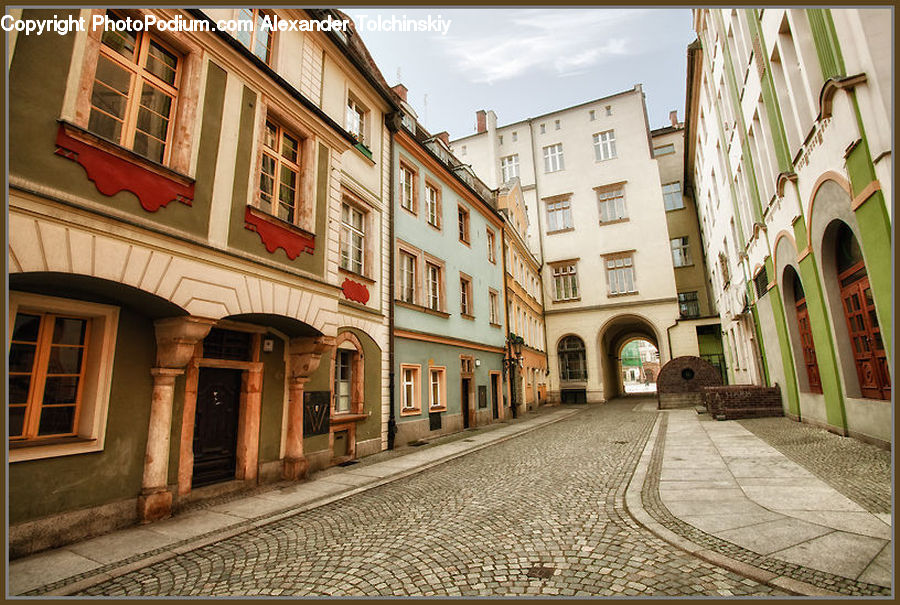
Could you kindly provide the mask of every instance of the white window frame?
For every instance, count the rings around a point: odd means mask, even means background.
[[[341,253],[341,267],[346,270],[363,275],[365,270],[366,252],[366,229],[367,213],[353,204],[342,201],[340,249]],[[349,255],[345,256],[345,247],[350,254],[356,250],[353,242],[355,237],[359,237],[359,252],[358,270],[356,266],[357,261]],[[359,215],[361,228],[357,228],[353,223],[353,215]],[[345,209],[349,211],[350,223],[345,219]]]
[[[598,201],[598,210],[601,223],[606,223],[624,220],[628,218],[627,209],[625,201],[624,186],[620,184],[596,189],[596,193]]]
[[[421,412],[420,379],[421,366],[417,364],[401,364],[401,415],[417,414]]]
[[[545,173],[549,173],[561,171],[565,169],[562,143],[557,143],[552,145],[546,146],[543,149],[544,167]]]
[[[615,257],[607,257],[605,261],[609,295],[633,294],[637,292],[632,255],[620,255]]]
[[[653,157],[657,157],[676,153],[675,152],[675,147],[673,143],[666,144],[653,148]]]
[[[346,128],[348,132],[356,137],[357,141],[368,148],[369,144],[367,133],[368,109],[361,104],[352,94],[348,94],[346,113]]]
[[[577,272],[577,261],[572,261],[553,265],[551,266],[554,285],[553,290],[554,301],[560,302],[574,300],[578,300],[580,297]]]
[[[504,183],[514,178],[519,176],[519,158],[517,153],[501,158],[501,176]]]
[[[663,184],[662,189],[664,204],[666,212],[685,208],[680,181]]]
[[[446,368],[443,366],[431,366],[429,369],[429,411],[433,411],[446,410]],[[434,380],[437,376],[437,381]]]
[[[426,261],[425,266],[427,298],[427,307],[436,311],[443,311],[441,303],[442,297],[441,293],[442,287],[442,277],[443,271],[440,265]]]
[[[673,266],[677,268],[690,266],[693,264],[690,259],[689,240],[689,236],[683,236],[670,239],[670,244],[673,262]]]
[[[418,259],[416,255],[400,249],[399,258],[400,256],[400,286],[399,299],[404,302],[411,304],[415,304],[417,298],[416,275]],[[411,271],[404,261],[411,260]],[[406,299],[409,293],[411,300]]]
[[[499,324],[499,293],[493,290],[489,290],[489,302],[490,310],[489,323],[494,324]]]
[[[19,312],[64,314],[90,318],[90,343],[85,364],[78,422],[76,428],[77,436],[70,442],[41,444],[40,440],[25,441],[19,446],[9,449],[9,463],[102,451],[104,446],[118,326],[119,308],[113,306],[13,291],[9,293],[8,340],[11,336],[16,316]]]
[[[612,129],[606,131],[600,132],[593,135],[593,142],[595,153],[595,157],[596,161],[604,161],[617,158],[615,139],[615,131]]]

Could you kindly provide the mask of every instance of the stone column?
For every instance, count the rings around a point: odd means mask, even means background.
[[[138,516],[143,523],[168,517],[171,513],[172,495],[167,486],[174,385],[176,377],[182,374],[194,351],[195,345],[207,335],[215,320],[193,317],[175,317],[155,321],[157,345],[156,367],[152,368],[153,385],[145,460],[141,494],[138,500]]]
[[[259,436],[263,370],[264,363],[256,362],[250,369],[243,373],[241,392],[241,409],[238,426],[238,449],[236,453],[236,478],[244,480],[251,480],[256,479],[258,472]]]
[[[308,463],[303,453],[303,398],[305,385],[314,371],[318,368],[322,355],[333,348],[335,341],[334,337],[321,336],[316,338],[294,338],[289,342],[288,357],[289,383],[288,421],[285,454],[282,474],[284,479],[291,480],[306,478],[308,471]]]

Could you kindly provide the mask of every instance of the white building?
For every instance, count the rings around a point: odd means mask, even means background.
[[[501,127],[493,112],[478,111],[476,133],[452,142],[454,153],[470,165],[489,186],[497,187],[514,176],[520,179],[525,197],[529,223],[535,227],[527,243],[543,262],[542,270],[550,376],[549,401],[604,401],[623,392],[619,359],[622,346],[640,336],[657,346],[662,364],[671,357],[668,330],[680,317],[663,198],[651,141],[642,89],[638,84],[631,90]]]

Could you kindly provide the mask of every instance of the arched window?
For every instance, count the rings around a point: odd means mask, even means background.
[[[802,351],[810,392],[822,393],[821,382],[811,330],[808,311],[802,284],[796,271],[790,270],[792,281],[797,319]]]
[[[583,341],[576,336],[568,336],[561,341],[558,347],[558,354],[560,366],[561,381],[587,381],[587,375],[585,357],[585,347]]]
[[[843,314],[845,318],[861,390],[863,397],[874,399],[890,399],[890,378],[884,346],[877,317],[873,294],[868,279],[865,263],[858,243],[850,227],[842,223],[838,228],[835,243],[836,247],[835,254],[837,277],[840,288]]]

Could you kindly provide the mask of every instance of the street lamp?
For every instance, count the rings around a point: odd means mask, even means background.
[[[525,343],[523,338],[510,332],[507,342],[507,356],[503,361],[508,373],[510,384],[510,402],[513,418],[517,418],[516,392],[515,383],[515,372],[516,368],[522,365],[522,345]]]

